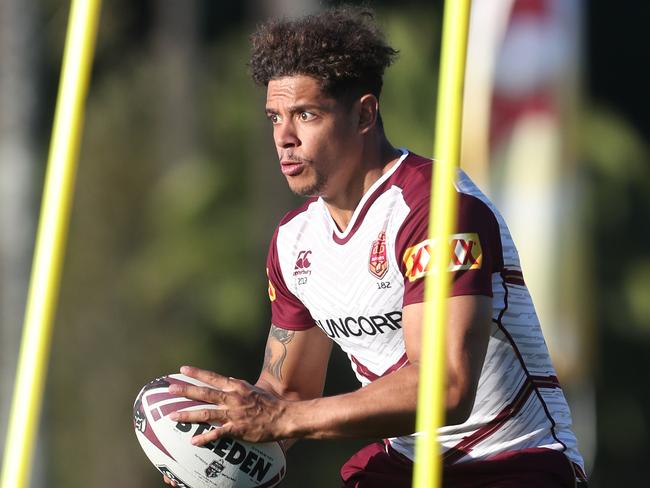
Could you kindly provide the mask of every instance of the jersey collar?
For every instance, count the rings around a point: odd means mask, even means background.
[[[374,201],[383,193],[379,191],[397,170],[409,154],[409,151],[404,148],[399,148],[402,154],[392,168],[380,177],[364,194],[354,211],[350,221],[347,226],[344,232],[340,232],[321,196],[317,199],[326,215],[333,232],[332,236],[334,241],[338,244],[345,244],[354,234]]]

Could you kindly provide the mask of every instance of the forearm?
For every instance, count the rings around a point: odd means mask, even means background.
[[[281,392],[277,385],[261,377],[256,382],[255,386],[268,392],[280,399],[288,401],[298,401],[303,400],[298,392],[290,391],[285,391]],[[289,437],[285,439],[279,439],[278,441],[286,453],[299,439],[297,438],[290,439]]]
[[[417,400],[418,368],[416,364],[410,364],[402,369],[375,381],[369,385],[354,392],[340,395],[290,403],[286,405],[287,437],[321,439],[378,437],[389,437],[414,433]]]
[[[200,422],[215,423],[221,426],[193,438],[194,445],[203,445],[222,436],[227,436],[252,442],[282,441],[304,438],[320,439],[388,437],[412,434],[414,430],[418,391],[418,363],[411,363],[400,370],[378,379],[369,385],[354,392],[331,397],[317,398],[322,392],[302,395],[290,388],[286,389],[287,395],[279,395],[272,382],[266,384],[262,377],[255,387],[242,380],[224,377],[215,373],[188,367],[181,368],[183,373],[206,383],[212,387],[172,384],[169,389],[170,393],[221,406],[216,409],[195,410],[171,413],[170,418],[175,421],[189,423]],[[448,382],[447,393],[447,418],[462,417],[458,412],[471,410],[473,395],[465,402],[450,404],[457,395],[450,394],[457,386],[453,380]],[[294,395],[301,399],[291,400]],[[464,404],[470,405],[468,410]]]
[[[415,430],[419,376],[419,363],[412,363],[397,371],[379,379],[355,392],[303,401],[292,402],[286,406],[287,438],[335,439],[339,438],[392,437],[412,434]],[[452,376],[447,376],[445,413],[446,425],[462,424],[468,417],[471,411],[474,399],[474,392],[469,393],[465,387]]]

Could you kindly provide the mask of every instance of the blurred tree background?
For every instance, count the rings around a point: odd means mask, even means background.
[[[264,263],[269,239],[279,218],[296,203],[278,170],[270,132],[263,114],[264,92],[248,81],[248,36],[255,24],[270,14],[315,9],[316,2],[251,0],[239,2],[161,0],[104,2],[88,106],[60,304],[56,324],[37,464],[47,487],[145,487],[161,485],[160,477],[145,458],[133,434],[130,406],[143,383],[188,363],[254,381],[261,365],[269,320]],[[617,10],[609,1],[593,0],[586,6],[586,65],[580,148],[587,224],[594,277],[592,304],[599,339],[597,372],[598,448],[592,486],[635,485],[649,456],[650,393],[639,377],[647,369],[645,359],[650,349],[650,259],[648,252],[650,198],[648,74],[641,66],[642,38],[650,7],[640,2]],[[441,2],[387,1],[372,2],[392,44],[402,53],[386,78],[381,111],[392,143],[429,156],[431,152]],[[58,0],[0,0],[5,26],[12,6],[26,5],[31,48],[28,75],[32,118],[28,124],[35,162],[26,182],[34,196],[24,202],[25,221],[0,229],[3,234],[21,231],[29,236],[21,253],[29,255],[53,111],[69,3]],[[363,442],[307,442],[290,452],[286,486],[338,487],[338,468]],[[334,354],[326,392],[333,393],[358,387],[345,357]],[[15,347],[15,337],[3,335],[3,376],[14,374],[7,349]],[[0,49],[0,67],[5,70],[12,55]],[[0,173],[2,192],[13,185],[6,173]],[[9,268],[10,258],[0,253],[0,271]],[[24,299],[13,297],[10,303],[22,313]]]

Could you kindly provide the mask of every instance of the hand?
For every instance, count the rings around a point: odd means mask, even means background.
[[[173,421],[188,423],[215,423],[221,425],[211,430],[192,438],[192,444],[200,446],[224,436],[230,437],[256,443],[283,439],[289,436],[285,413],[288,402],[279,399],[268,392],[252,385],[245,381],[222,376],[216,373],[184,365],[180,371],[184,374],[208,384],[215,388],[174,384],[169,387],[169,393],[217,405],[219,408],[174,412],[168,416]]]

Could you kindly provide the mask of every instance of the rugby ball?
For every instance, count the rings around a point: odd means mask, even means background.
[[[172,374],[154,380],[143,387],[136,399],[133,410],[133,419],[136,436],[147,457],[159,471],[173,481],[181,488],[268,488],[277,486],[284,477],[286,470],[286,460],[283,450],[277,442],[261,443],[251,443],[224,437],[203,446],[193,446],[190,441],[193,436],[215,428],[212,424],[201,423],[195,424],[174,422],[168,418],[169,414],[176,411],[218,408],[214,405],[170,394],[167,388],[172,384],[188,384],[212,387],[202,382],[182,374]]]

